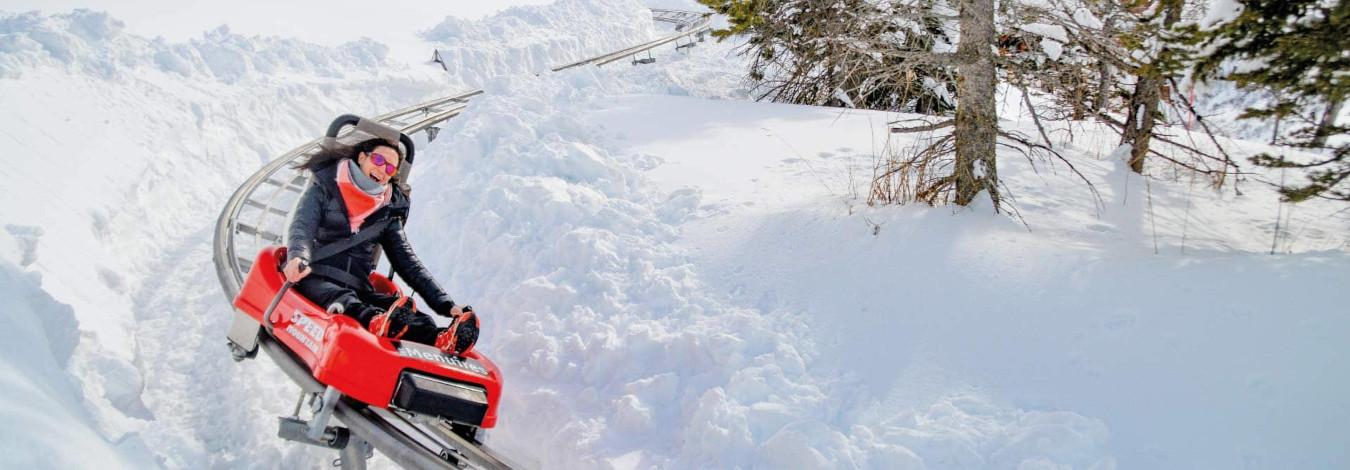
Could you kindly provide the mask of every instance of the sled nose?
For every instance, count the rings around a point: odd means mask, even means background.
[[[486,390],[478,386],[440,379],[405,370],[401,375],[391,404],[399,408],[421,414],[437,416],[456,422],[476,426],[481,426],[488,409],[488,400]]]

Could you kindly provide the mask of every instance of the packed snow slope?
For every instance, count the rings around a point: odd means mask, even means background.
[[[488,91],[419,153],[410,233],[424,260],[456,299],[477,306],[486,322],[481,345],[507,376],[501,420],[488,441],[509,457],[545,468],[1335,468],[1350,466],[1344,423],[1350,420],[1350,351],[1346,347],[1350,223],[1341,207],[1319,203],[1279,208],[1270,190],[1254,181],[1216,191],[1156,168],[1147,182],[1124,170],[1110,132],[1085,122],[1053,135],[1059,148],[1102,194],[1099,201],[1061,165],[1000,153],[1000,166],[1023,221],[987,208],[869,207],[864,203],[876,159],[926,136],[890,137],[885,124],[904,115],[748,102],[731,46],[704,43],[687,54],[658,50],[656,64],[536,74],[544,67],[634,43],[658,30],[643,19],[643,4],[616,0],[513,9],[475,23],[449,19],[422,36],[452,54],[452,71],[392,60],[371,40],[336,48],[215,31],[188,43],[171,44],[117,32],[117,21],[96,13],[0,18],[0,105],[0,131],[9,197],[0,206],[0,313],[8,326],[0,345],[0,463],[25,467],[326,468],[334,454],[277,440],[274,417],[288,413],[296,390],[267,359],[233,363],[222,343],[230,313],[210,263],[212,224],[227,195],[263,162],[312,137],[342,112],[373,114],[476,84]],[[1012,93],[1000,113],[1005,127],[1031,133]],[[1239,157],[1266,149],[1257,143],[1222,141]]]

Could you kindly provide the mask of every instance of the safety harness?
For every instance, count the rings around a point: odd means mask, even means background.
[[[372,241],[378,237],[396,218],[391,217],[374,223],[345,239],[324,245],[315,249],[310,260],[310,267],[314,273],[340,282],[352,288],[359,288],[368,282],[342,269],[327,265],[316,264],[317,261],[328,258],[362,244]]]

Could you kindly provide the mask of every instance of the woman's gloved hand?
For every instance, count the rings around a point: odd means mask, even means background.
[[[448,311],[443,313],[443,315],[452,318],[457,318],[462,315],[463,311],[463,306],[457,304]],[[469,307],[469,308],[471,312],[471,307]]]
[[[408,332],[409,328],[417,319],[417,315],[407,305],[396,304],[389,310],[376,315],[369,321],[368,329],[376,335],[399,339]]]
[[[478,320],[471,306],[451,308],[452,323],[436,338],[435,347],[449,354],[461,357],[472,349],[478,338],[480,330]]]
[[[415,319],[415,315],[412,309],[405,305],[401,305],[393,308],[389,315],[389,329],[392,337],[401,338]]]
[[[310,274],[312,270],[305,261],[299,258],[293,258],[286,263],[283,269],[284,276],[288,282],[296,283]]]

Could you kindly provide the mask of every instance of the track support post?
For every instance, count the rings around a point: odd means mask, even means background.
[[[358,437],[353,437],[348,443],[348,445],[339,451],[339,455],[338,466],[343,470],[366,470],[366,466],[367,460],[373,456],[373,449],[370,444]]]
[[[317,393],[311,394],[303,392],[292,416],[279,418],[278,438],[323,447],[338,449],[345,449],[349,444],[350,432],[345,428],[327,425],[342,394],[334,387],[328,385],[321,397]],[[311,403],[315,406],[314,415],[311,420],[307,422],[299,418],[299,411],[306,397],[312,397]]]
[[[310,423],[307,433],[307,437],[312,440],[319,440],[324,434],[325,428],[342,393],[329,384],[326,388],[319,403],[319,407]]]

